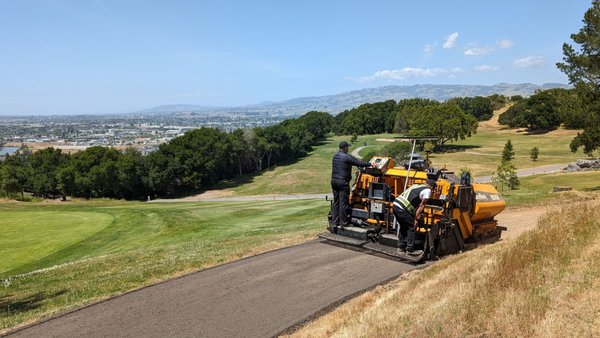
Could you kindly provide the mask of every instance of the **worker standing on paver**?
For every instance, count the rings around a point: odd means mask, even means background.
[[[349,204],[349,195],[350,191],[349,184],[351,180],[351,170],[352,166],[365,167],[370,167],[372,163],[361,161],[348,154],[348,149],[349,145],[345,140],[339,143],[339,150],[334,156],[332,160],[332,168],[331,183],[334,199],[331,211],[332,215],[331,228],[332,232],[335,226],[347,226],[350,224],[347,220],[347,211]]]

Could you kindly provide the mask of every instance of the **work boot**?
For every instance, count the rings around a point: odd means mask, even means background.
[[[421,250],[415,250],[415,249],[411,247],[412,248],[407,248],[406,252],[407,252],[408,255],[414,256],[418,256],[422,254],[424,252]]]

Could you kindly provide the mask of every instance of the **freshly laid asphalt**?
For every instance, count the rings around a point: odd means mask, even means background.
[[[80,309],[12,333],[11,337],[270,337],[317,315],[355,295],[418,267],[416,266],[342,247],[335,246],[316,240],[307,243],[266,253],[205,270],[145,288]]]

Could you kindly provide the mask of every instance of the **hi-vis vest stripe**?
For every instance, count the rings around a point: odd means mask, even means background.
[[[421,184],[419,185],[414,185],[412,186],[401,194],[395,199],[394,204],[402,208],[412,214],[415,210],[414,206],[411,203],[408,199],[408,198],[410,194],[414,189],[422,188],[426,188],[429,186]]]

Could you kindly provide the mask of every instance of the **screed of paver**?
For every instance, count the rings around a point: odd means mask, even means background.
[[[323,243],[318,240],[304,244],[271,252],[220,266],[146,288],[84,308],[13,333],[11,337],[210,337],[266,337],[274,335],[296,323],[345,298],[417,267],[416,266]]]

